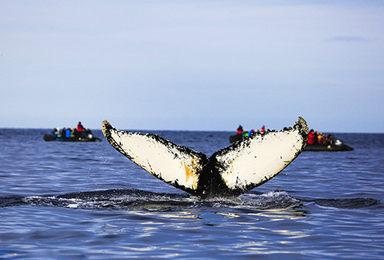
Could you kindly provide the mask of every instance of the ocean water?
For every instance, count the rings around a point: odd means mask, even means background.
[[[235,199],[219,199],[203,201],[160,181],[131,162],[112,148],[102,136],[101,131],[93,132],[104,141],[96,143],[79,143],[45,142],[42,137],[49,129],[0,129],[0,259],[213,259],[384,259],[384,134],[335,134],[356,150],[347,152],[303,152],[297,159],[275,178],[261,186]],[[158,134],[176,143],[210,155],[217,150],[229,145],[228,138],[231,132],[187,132],[159,131]]]

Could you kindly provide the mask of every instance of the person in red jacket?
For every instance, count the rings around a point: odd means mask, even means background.
[[[263,125],[260,132],[262,133],[260,134],[265,134],[266,133],[265,126]]]
[[[240,124],[239,127],[237,129],[237,133],[238,135],[242,135],[243,133],[243,128]]]
[[[82,124],[81,123],[80,121],[77,126],[77,130],[79,137],[83,136],[85,135],[85,131],[86,131]]]
[[[313,129],[312,128],[308,134],[308,139],[307,143],[310,144],[316,144],[317,142],[317,136]]]

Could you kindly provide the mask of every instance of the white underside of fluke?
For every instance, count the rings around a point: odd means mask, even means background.
[[[244,188],[250,185],[262,183],[272,178],[282,170],[294,159],[302,149],[304,141],[298,129],[292,129],[289,131],[273,132],[263,135],[257,135],[241,143],[237,148],[230,150],[223,154],[215,156],[219,162],[227,166],[221,174],[223,180],[230,189],[235,189]]]
[[[159,141],[160,137],[152,135],[145,135],[138,133],[123,132],[116,130],[112,130],[110,133],[111,138],[115,141],[114,147],[125,155],[131,160],[150,173],[162,180],[172,185],[177,184],[185,187],[189,189],[197,189],[198,177],[197,172],[202,170],[202,166],[200,162],[201,158],[193,153],[187,152],[183,152],[182,148],[169,142]]]
[[[107,121],[103,121],[103,133],[112,146],[128,158],[158,178],[178,188],[192,193],[197,190],[210,186],[210,193],[216,189],[215,185],[222,187],[222,183],[226,184],[227,193],[240,194],[269,180],[278,174],[300,154],[306,143],[306,137],[308,130],[305,120],[300,117],[298,122],[291,128],[279,131],[270,131],[263,135],[257,134],[245,138],[213,154],[209,159],[204,154],[196,152],[186,147],[177,145],[156,135],[120,131],[112,127]],[[205,183],[208,179],[210,185],[206,185],[199,180],[203,173]],[[217,174],[221,175],[221,180],[210,181],[211,175],[213,180]],[[204,189],[201,194],[208,194]]]

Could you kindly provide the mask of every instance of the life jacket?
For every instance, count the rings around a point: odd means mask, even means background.
[[[71,136],[71,130],[70,129],[66,129],[66,133],[65,134],[66,138],[70,138]]]
[[[320,134],[317,136],[318,140],[319,145],[320,144],[324,144],[324,136],[321,134]]]

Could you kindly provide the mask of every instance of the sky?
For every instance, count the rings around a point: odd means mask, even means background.
[[[104,118],[118,129],[234,131],[240,123],[246,129],[260,129],[263,124],[271,130],[293,125],[299,116],[303,117],[311,128],[325,132],[359,132],[384,133],[384,1],[321,1],[276,1],[228,1],[161,1],[131,0],[92,1],[0,0],[0,128],[36,128],[75,127],[80,120],[86,128],[99,129]]]

